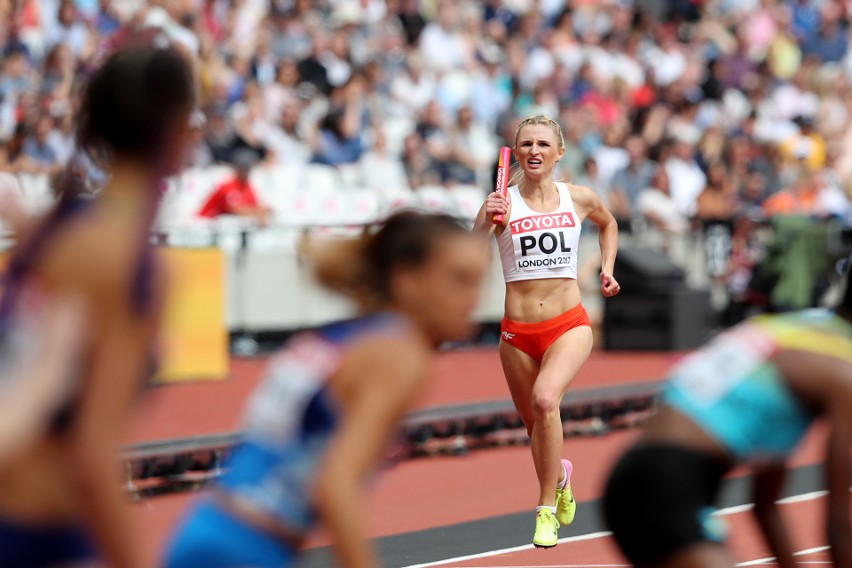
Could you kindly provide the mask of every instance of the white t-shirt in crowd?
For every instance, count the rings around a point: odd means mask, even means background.
[[[665,50],[655,46],[647,52],[645,64],[649,67],[654,70],[654,76],[656,84],[662,86],[667,86],[681,78],[686,70],[687,64],[687,60],[684,54],[677,49]]]
[[[443,29],[437,22],[432,22],[425,27],[420,37],[420,50],[424,63],[428,68],[436,70],[446,70],[463,66],[466,49],[462,36],[457,32]]]
[[[606,189],[610,189],[613,178],[617,172],[626,167],[629,163],[630,158],[628,152],[623,148],[615,148],[606,146],[602,146],[593,154],[598,168],[598,180],[603,184]]]
[[[393,82],[391,86],[391,94],[411,111],[418,112],[422,111],[425,107],[435,96],[437,85],[430,73],[424,71],[416,81],[407,73],[400,74]]]
[[[697,207],[697,199],[706,186],[706,177],[704,173],[694,160],[684,161],[677,158],[670,158],[664,165],[669,180],[670,194],[682,214],[689,217],[695,214]]]

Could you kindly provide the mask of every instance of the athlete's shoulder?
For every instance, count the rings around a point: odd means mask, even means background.
[[[596,202],[599,196],[589,187],[581,185],[577,185],[567,182],[561,182],[568,191],[572,199],[576,203],[588,204]]]
[[[128,247],[123,243],[125,237],[118,232],[102,231],[95,227],[90,227],[80,223],[71,223],[60,232],[45,252],[43,269],[61,281],[84,283],[119,284],[129,278],[131,260],[127,252]]]
[[[364,364],[378,371],[386,371],[393,374],[413,378],[424,372],[429,359],[430,352],[424,342],[411,329],[399,328],[392,333],[375,333],[365,334],[351,345],[351,355],[350,360]]]
[[[340,343],[348,342],[369,334],[395,333],[398,328],[405,325],[399,316],[391,313],[378,313],[359,317],[340,320],[332,322],[320,327],[315,331],[318,335],[331,342]]]

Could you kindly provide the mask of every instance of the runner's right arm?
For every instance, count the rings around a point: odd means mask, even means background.
[[[852,522],[850,522],[850,484],[852,484],[852,468],[850,468],[850,448],[852,444],[852,389],[849,388],[847,375],[845,385],[837,390],[831,401],[828,416],[831,426],[826,453],[826,482],[829,490],[826,525],[831,553],[834,564],[846,568],[852,568]],[[844,383],[838,380],[839,385]]]
[[[480,209],[477,215],[473,230],[475,232],[486,232],[491,231],[494,226],[492,219],[493,215],[498,214],[504,215],[504,223],[508,221],[508,217],[510,209],[510,203],[507,197],[501,195],[497,192],[492,192],[487,198],[485,202]]]
[[[771,550],[776,559],[777,564],[783,568],[795,568],[796,564],[790,543],[789,534],[776,502],[782,492],[786,475],[785,464],[776,462],[755,469],[753,476],[754,515]]]
[[[316,487],[315,503],[334,541],[334,548],[340,564],[344,568],[373,568],[378,566],[375,550],[367,539],[366,524],[366,507],[363,497],[363,482],[383,455],[389,439],[423,382],[425,365],[422,355],[411,346],[411,341],[399,339],[382,339],[359,347],[348,357],[337,381],[339,398],[344,401],[343,421],[338,428],[336,437],[329,446]]]

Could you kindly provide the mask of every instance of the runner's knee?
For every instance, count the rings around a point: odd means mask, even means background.
[[[532,396],[532,404],[534,416],[543,417],[553,413],[558,413],[561,400],[561,393],[549,390],[542,389],[540,390],[534,390]]]

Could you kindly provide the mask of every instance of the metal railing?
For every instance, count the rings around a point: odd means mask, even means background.
[[[388,451],[386,463],[391,464],[403,460],[436,455],[457,455],[480,449],[528,443],[528,437],[520,417],[511,401],[497,401],[429,408],[412,412],[401,424],[396,441]],[[139,498],[167,492],[192,490],[202,487],[222,474],[231,450],[244,438],[240,431],[134,444],[123,449],[118,458],[125,464],[127,490]],[[602,435],[614,429],[634,427],[653,413],[660,383],[652,381],[619,386],[577,390],[568,393],[561,404],[563,425],[567,435]]]

